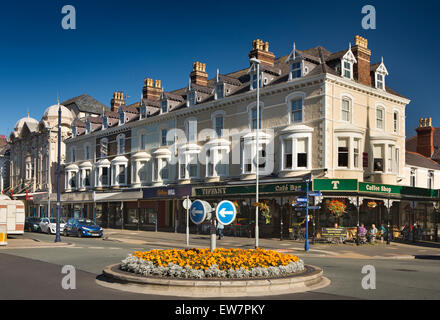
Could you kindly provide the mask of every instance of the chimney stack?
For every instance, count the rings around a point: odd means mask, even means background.
[[[197,62],[193,63],[193,70],[190,74],[191,83],[203,86],[207,86],[208,82],[208,75],[206,72],[206,64],[204,63]]]
[[[259,39],[255,39],[252,43],[253,50],[249,53],[249,59],[253,58],[254,57],[261,61],[261,62],[271,66],[274,66],[275,56],[272,52],[269,52],[269,42],[264,42]]]
[[[113,93],[113,97],[111,101],[111,111],[116,112],[117,112],[119,107],[126,104],[124,97],[124,94],[125,93],[116,91],[116,92]]]
[[[144,86],[142,91],[143,93],[143,98],[146,99],[151,100],[155,100],[155,101],[159,100],[163,89],[161,87],[161,80],[155,80],[153,85],[153,79],[147,77],[144,81]]]
[[[426,119],[428,118],[420,118],[419,126],[416,130],[417,134],[417,152],[425,156],[426,157],[431,158],[434,151],[434,139],[433,141],[434,133],[434,129],[432,126],[432,118]]]
[[[357,63],[353,65],[354,77],[360,83],[370,86],[372,85],[370,70],[370,64],[371,50],[368,49],[368,40],[356,34],[355,39],[355,45],[351,49],[357,61]]]

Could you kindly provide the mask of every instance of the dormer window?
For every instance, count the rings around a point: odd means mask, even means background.
[[[124,112],[120,112],[119,115],[119,123],[120,125],[124,124],[125,117]]]
[[[75,126],[72,126],[72,133],[73,137],[76,137],[77,135],[77,130]]]
[[[224,83],[218,83],[215,88],[215,97],[216,101],[218,99],[222,99],[224,96]]]
[[[255,72],[251,74],[251,90],[255,90],[257,87],[257,76],[256,72]],[[259,85],[260,83],[260,89],[262,86],[262,78],[260,73]]]
[[[344,55],[341,59],[341,76],[348,79],[353,79],[353,65],[358,62],[357,61],[354,55],[351,50],[351,46],[350,48]]]
[[[383,62],[383,58],[382,61],[380,64],[377,65],[376,63],[377,68],[374,69],[374,66],[373,68],[375,84],[376,89],[385,90],[385,76],[388,75],[388,72]]]
[[[343,61],[343,67],[342,72],[344,77],[351,79],[352,77],[352,69],[353,67],[351,63],[347,61]]]
[[[91,126],[90,122],[87,122],[86,125],[86,133],[90,133],[91,131]]]
[[[144,106],[140,108],[140,119],[143,119],[147,117],[146,112],[146,107]]]
[[[103,125],[104,129],[107,129],[108,127],[108,119],[105,115],[103,118]]]
[[[192,90],[188,92],[187,99],[187,105],[188,107],[192,106],[196,104],[196,91],[195,91]]]
[[[161,111],[162,115],[163,113],[167,113],[168,105],[168,101],[166,100],[162,100],[161,103]]]
[[[302,62],[300,61],[298,62],[293,62],[291,65],[291,79],[293,79],[300,78],[302,75]]]

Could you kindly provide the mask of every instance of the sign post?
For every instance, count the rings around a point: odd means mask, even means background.
[[[186,245],[189,246],[189,210],[192,204],[191,199],[190,201],[189,196],[187,196],[185,200],[183,202],[183,206],[186,210]]]

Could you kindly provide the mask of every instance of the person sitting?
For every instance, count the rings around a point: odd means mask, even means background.
[[[381,225],[380,232],[381,230],[381,239],[383,240],[387,239],[387,230],[383,222]]]
[[[365,243],[367,242],[366,239],[367,230],[366,229],[364,226],[364,224],[361,224],[360,228],[359,226],[359,235],[360,241],[361,243]]]
[[[375,242],[377,233],[378,233],[378,231],[375,225],[376,224],[372,224],[371,229],[369,231],[369,239],[370,243],[371,243]]]

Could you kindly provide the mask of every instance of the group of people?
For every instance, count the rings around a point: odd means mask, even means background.
[[[413,224],[415,225],[408,226],[407,224],[402,228],[401,233],[404,239],[407,240],[413,240],[413,241],[417,240],[421,240],[422,238],[423,231],[419,224],[415,223]]]
[[[361,239],[361,241],[364,240],[363,242],[370,241],[368,242],[373,242],[375,241],[379,231],[376,227],[375,224],[372,224],[370,230],[369,228],[368,232],[363,223],[359,226],[359,236]],[[380,233],[382,238],[385,239],[387,236],[387,230],[384,224],[382,224],[380,228]]]

